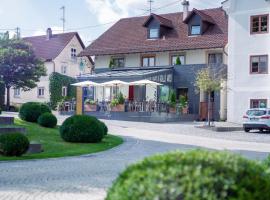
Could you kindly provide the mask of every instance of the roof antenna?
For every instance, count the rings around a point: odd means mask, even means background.
[[[148,0],[148,2],[150,7],[149,10],[151,16],[152,13],[152,3],[154,3],[154,0]]]
[[[63,23],[63,34],[65,31],[65,21],[66,23],[65,14],[65,6],[63,6],[59,9],[63,10],[63,17],[60,19]]]

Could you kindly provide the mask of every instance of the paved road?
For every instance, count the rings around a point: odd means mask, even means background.
[[[74,157],[59,159],[40,160],[32,161],[4,162],[0,162],[0,200],[7,200],[11,199],[30,200],[36,199],[41,200],[53,199],[70,200],[78,199],[97,200],[104,199],[106,190],[121,171],[129,164],[141,159],[146,156],[178,149],[181,150],[187,150],[201,147],[213,149],[225,149],[240,153],[249,158],[256,159],[264,159],[270,151],[270,135],[247,134],[241,132],[229,133],[213,133],[205,130],[194,128],[194,124],[155,124],[137,123],[113,121],[106,121],[109,127],[111,133],[123,136],[125,140],[124,144],[111,150],[88,156]],[[230,140],[231,136],[235,140]],[[256,138],[255,142],[252,141]]]

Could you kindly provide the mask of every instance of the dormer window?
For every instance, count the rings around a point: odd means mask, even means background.
[[[172,28],[173,30],[173,26],[171,21],[163,17],[152,13],[147,19],[143,25],[146,29],[147,33],[147,38],[145,39],[157,39],[161,38],[161,37],[166,35]]]
[[[148,39],[155,39],[159,38],[160,33],[160,29],[158,28],[149,28],[148,35]]]
[[[206,14],[202,11],[196,10],[198,9],[193,9],[193,11],[189,13],[189,14],[184,20],[184,24],[185,22],[188,26],[188,35],[190,36],[203,35],[210,27],[215,25],[215,21],[212,18],[212,17]]]
[[[199,25],[193,25],[191,26],[190,35],[200,35],[201,33],[201,26]]]

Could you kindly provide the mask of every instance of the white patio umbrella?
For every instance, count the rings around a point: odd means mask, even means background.
[[[150,85],[157,86],[161,86],[162,84],[152,81],[145,79],[143,80],[141,80],[128,83],[131,85],[145,85],[143,86]]]
[[[91,81],[82,81],[84,82],[74,83],[76,84],[71,84],[72,86],[81,87],[97,86],[98,86],[102,85],[101,84]]]
[[[153,86],[161,86],[162,84],[152,81],[145,79],[143,80],[141,80],[128,83],[131,85],[144,86],[145,86],[145,90],[146,90],[146,86],[148,85]],[[145,95],[145,99],[146,101],[146,97]]]
[[[121,85],[130,85],[128,84],[130,83],[119,80],[115,80],[111,81],[105,82],[100,85],[105,86],[109,86],[114,87],[115,85],[116,89],[116,96],[118,92],[117,90],[117,87]]]

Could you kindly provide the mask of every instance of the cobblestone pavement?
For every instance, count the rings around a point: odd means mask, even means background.
[[[270,151],[270,135],[253,133],[247,134],[243,132],[223,133],[208,132],[207,130],[195,128],[193,123],[187,124],[151,124],[131,122],[109,121],[105,121],[109,127],[111,133],[122,136],[125,140],[124,144],[111,150],[86,156],[41,160],[6,162],[0,162],[0,200],[43,200],[55,200],[59,199],[64,200],[99,200],[104,199],[107,189],[120,172],[128,165],[150,155],[161,153],[173,150],[187,150],[201,147],[206,148],[219,150],[224,149],[238,153],[252,159],[262,159],[266,157]],[[60,122],[64,120],[64,117],[59,117]]]

